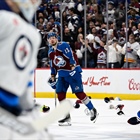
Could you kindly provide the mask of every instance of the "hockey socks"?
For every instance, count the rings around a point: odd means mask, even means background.
[[[74,105],[74,109],[75,107],[76,109],[80,107],[80,104],[82,104],[82,102],[79,98],[78,101],[77,99]],[[90,95],[89,97],[88,95],[89,99],[91,99]]]

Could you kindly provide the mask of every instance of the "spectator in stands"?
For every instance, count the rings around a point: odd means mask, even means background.
[[[99,22],[101,25],[104,21],[104,18],[102,14],[100,6],[96,4],[94,4],[93,7],[94,15],[93,13],[94,23],[97,22]]]
[[[47,33],[44,29],[43,25],[42,24],[38,24],[37,26],[37,30],[41,35],[42,39],[40,47],[38,51],[37,59],[38,61],[37,62],[37,66],[38,68],[47,67],[48,65],[48,58],[47,60],[48,54],[48,47],[46,43],[48,43],[46,41],[46,37]]]
[[[82,21],[82,19],[84,16],[84,4],[83,0],[77,0],[77,2],[75,2],[75,6],[76,12],[78,16],[80,21]],[[81,22],[81,24],[82,24],[82,23]]]
[[[38,20],[38,24],[42,24],[44,27],[45,23],[44,18],[43,17],[39,17]]]
[[[54,9],[53,14],[53,16],[55,20],[56,21],[60,22],[60,13],[59,6],[57,5],[55,6],[53,6],[53,11]]]
[[[108,64],[108,68],[120,68],[121,56],[122,47],[118,44],[118,42],[116,38],[114,38],[112,44],[107,47],[106,45],[105,47],[107,51],[108,49],[108,58],[107,62]]]
[[[105,47],[99,46],[101,47],[97,49],[97,68],[107,68],[107,51],[103,48]]]
[[[79,33],[84,34],[84,27],[80,26],[79,25],[77,32],[77,34],[81,34]]]
[[[44,68],[49,66],[48,52],[48,48],[49,48],[46,44],[46,46],[39,48],[38,54],[37,57],[38,62],[37,65],[38,68]]]
[[[83,34],[79,33],[77,39],[77,41],[75,43],[75,51],[78,58],[79,63],[81,67],[85,67],[82,65],[82,61],[83,62],[85,58],[83,57],[83,53],[84,53],[86,48],[85,47],[85,42],[83,36]]]
[[[107,32],[106,16],[107,11],[106,6],[106,1],[104,0],[87,0],[86,7],[87,5],[86,18],[86,26],[84,24],[84,4],[82,0],[63,0],[61,10],[60,8],[60,4],[58,0],[43,0],[37,12],[37,19],[40,18],[38,17],[43,18],[37,27],[37,28],[41,28],[40,23],[44,25],[44,31],[47,32],[52,31],[56,31],[59,36],[60,36],[60,29],[62,29],[63,35],[64,38],[65,36],[65,28],[69,28],[71,36],[73,39],[73,43],[74,45],[76,41],[77,43],[77,38],[80,33],[84,34],[85,30],[84,28],[86,27],[86,31],[87,35],[92,34],[93,34],[94,37],[94,31],[96,35],[94,42],[88,42],[86,46],[89,46],[86,49],[88,53],[88,58],[92,53],[92,57],[94,56],[95,58],[95,52],[97,52],[90,48],[94,46],[97,50],[102,46],[103,48],[103,41],[106,45],[107,38],[107,34],[108,32],[110,44],[115,36],[118,40],[118,44],[123,47],[125,42],[125,38],[126,32],[127,31],[128,36],[133,33],[135,37],[135,41],[140,42],[140,24],[139,26],[140,20],[140,5],[138,1],[139,0],[131,0],[130,5],[128,2],[128,25],[129,29],[126,29],[126,24],[125,19],[126,17],[125,0],[110,0],[108,1],[109,25],[108,30]],[[95,67],[96,65],[96,61],[98,61],[94,59],[94,63],[92,62],[86,67]],[[61,25],[60,27],[60,22],[56,22],[60,20],[60,9],[61,11],[63,16]],[[68,36],[66,40],[68,43],[69,41]],[[100,40],[104,40],[102,41],[98,41]],[[96,58],[98,58],[97,56],[96,54]],[[103,14],[100,13],[102,12]],[[85,38],[84,36],[82,37]],[[86,40],[85,43],[86,45]],[[74,51],[74,46],[73,49]],[[84,62],[83,63],[85,66]]]
[[[52,30],[52,24],[53,23],[49,22],[44,26],[44,29],[46,32],[50,32],[48,31]]]
[[[124,45],[122,49],[122,54],[126,55],[125,56],[124,60],[124,64],[123,68],[136,68],[137,67],[137,63],[138,57],[137,53],[140,49],[140,44],[139,43],[135,41],[135,36],[132,34],[130,34],[129,37],[129,41],[126,43]]]
[[[99,48],[101,44],[103,44],[99,37],[97,35],[97,31],[96,27],[93,27],[91,32],[93,33],[86,35],[89,36],[89,35],[93,37],[92,38],[91,41],[92,39],[91,44],[89,41],[90,45],[89,44],[90,48],[91,46],[92,52],[94,52],[93,58],[94,60],[94,67],[98,66],[97,65],[97,52],[93,50],[94,49],[92,48],[97,49]]]
[[[114,16],[116,24],[117,30],[119,30],[120,29],[123,22],[125,22],[126,13],[125,6],[123,1],[119,1],[118,6],[115,11],[114,14]]]
[[[104,11],[102,13],[104,17],[104,22],[107,23],[107,21],[107,19],[109,23],[110,21],[113,22],[114,22],[114,15],[115,11],[114,2],[112,1],[108,1],[108,11],[106,12],[106,9],[104,9]],[[105,14],[108,13],[108,19],[107,18],[107,14]]]
[[[60,31],[61,27],[60,29],[60,22],[54,20],[56,19],[51,15],[48,19],[48,20],[51,24],[51,26],[52,30],[51,28],[52,31],[57,33],[60,34],[61,29]]]
[[[37,26],[37,30],[40,34],[42,39],[40,47],[44,47],[46,45],[45,34],[44,28],[42,24],[40,22]]]
[[[129,8],[134,8],[138,11],[136,12],[140,12],[140,4],[138,0],[131,0],[129,6]]]
[[[104,44],[101,40],[97,34],[97,30],[96,27],[93,27],[92,29],[93,41],[94,45],[93,45],[96,50],[98,47],[105,45]]]
[[[91,34],[92,32],[92,28],[95,26],[93,21],[89,21],[89,24],[87,24],[87,34]]]
[[[44,24],[43,25],[47,23],[47,19],[46,18],[42,12],[39,12],[37,18],[39,21],[39,18],[43,18]]]
[[[128,12],[128,20],[132,20],[134,25],[136,25],[137,26],[140,22],[140,15],[138,15],[137,11],[138,13],[137,9],[133,8],[131,8]]]
[[[100,68],[106,68],[107,66],[107,51],[104,47],[104,46],[105,45],[101,46],[96,49],[93,47],[92,49],[95,55],[96,53],[97,55],[97,66],[95,67]],[[105,44],[104,41],[103,43]]]
[[[85,54],[87,57],[87,67],[90,68],[95,68],[96,67],[97,59],[95,61],[95,57],[97,57],[96,52],[93,52],[93,45],[94,41],[93,36],[94,35],[90,34],[86,36],[85,44],[86,50],[86,52],[85,52],[83,57],[85,58]],[[85,64],[85,62],[83,59],[83,64],[82,64],[84,68]]]
[[[69,16],[67,18],[68,27],[70,30],[72,34],[74,39],[75,39],[74,42],[75,40],[76,42],[76,38],[75,38],[77,35],[77,31],[78,27],[80,24],[79,25],[80,22],[78,17],[76,13],[75,14],[75,10],[73,7],[69,9]]]
[[[137,27],[137,30],[134,32],[135,40],[140,43],[140,22]]]
[[[74,44],[74,39],[71,32],[70,33],[70,29],[67,27],[65,27],[63,37],[63,41],[67,42],[69,44],[73,51],[75,51]]]

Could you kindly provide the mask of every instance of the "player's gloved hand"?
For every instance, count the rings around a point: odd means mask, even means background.
[[[48,82],[50,86],[54,89],[56,89],[57,79],[55,77],[53,81],[52,78],[49,78]]]

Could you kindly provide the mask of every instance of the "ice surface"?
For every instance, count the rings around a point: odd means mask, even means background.
[[[80,108],[71,110],[71,119],[72,125],[70,126],[58,126],[58,125],[57,121],[51,125],[49,126],[48,131],[52,137],[53,140],[140,140],[140,125],[134,125],[136,126],[130,125],[126,122],[130,117],[135,116],[136,116],[137,111],[140,110],[140,102],[139,100],[135,101],[130,101],[126,100],[120,101],[113,101],[110,103],[105,103],[103,99],[92,99],[93,104],[97,109],[99,113],[96,123],[92,123],[90,120],[90,116],[87,116],[84,111],[87,108],[82,104],[80,104]],[[42,104],[40,105],[45,105],[49,106],[51,110],[55,108],[55,99],[42,98],[38,98],[37,97],[36,102]],[[124,111],[125,115],[117,115],[117,110],[115,109],[109,109],[110,104],[111,104],[115,106],[119,104],[124,104],[123,113]],[[69,99],[74,104],[77,99]],[[59,104],[58,102],[57,100],[57,104]],[[44,115],[44,113],[41,114]]]

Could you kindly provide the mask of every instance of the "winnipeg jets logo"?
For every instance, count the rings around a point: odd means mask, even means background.
[[[27,50],[25,45],[21,46],[19,49],[20,57],[21,61],[24,61],[24,57],[25,59],[28,54],[28,50]]]
[[[62,56],[55,56],[53,62],[57,67],[64,67],[66,65],[66,61],[64,60]]]
[[[17,68],[22,70],[23,69],[27,66],[30,61],[32,55],[33,49],[32,45],[29,39],[25,36],[23,36],[19,37],[19,38],[15,44],[15,46],[13,52],[13,59],[17,67]]]

